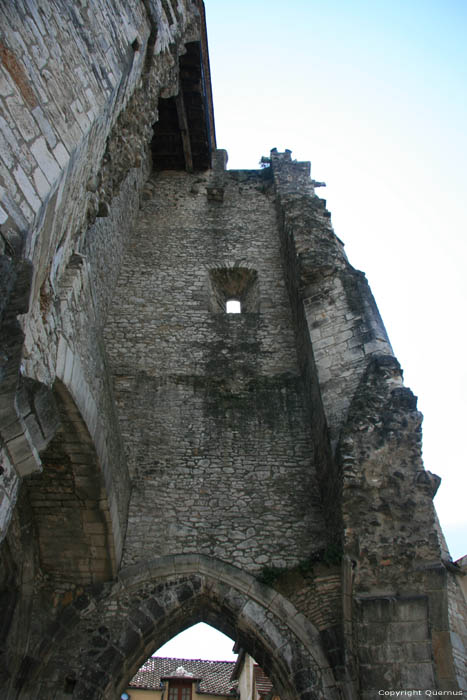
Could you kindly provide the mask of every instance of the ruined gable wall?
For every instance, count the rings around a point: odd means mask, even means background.
[[[166,172],[154,178],[152,194],[141,212],[125,257],[105,335],[115,383],[115,392],[133,485],[124,561],[127,565],[155,555],[197,552],[214,556],[259,573],[264,566],[291,567],[325,545],[325,534],[316,479],[309,420],[297,358],[290,305],[284,281],[274,200],[266,173],[226,171],[224,202],[207,199],[211,176]],[[244,301],[244,314],[227,314],[218,306],[223,269],[257,277]]]
[[[292,163],[289,156],[273,162],[279,219],[275,219],[267,185],[259,174],[229,174],[225,197],[203,177],[176,174],[158,181],[166,200],[150,188],[137,237],[131,241],[118,296],[125,314],[112,314],[109,327],[119,409],[135,484],[125,561],[145,560],[148,553],[200,551],[233,561],[258,574],[263,566],[291,567],[326,542],[315,468],[321,466],[321,497],[329,481],[326,511],[343,477],[346,566],[357,566],[344,593],[355,602],[346,624],[348,648],[354,643],[360,681],[371,698],[383,675],[392,686],[404,671],[404,682],[455,688],[463,671],[460,645],[462,613],[450,596],[452,622],[447,619],[446,574],[432,530],[432,480],[420,469],[418,417],[410,394],[389,382],[376,391],[397,393],[379,406],[389,434],[378,433],[381,415],[363,416],[357,402],[376,395],[365,395],[365,370],[373,353],[391,357],[391,348],[361,273],[351,270],[329,225],[323,203],[307,198],[311,191],[305,165]],[[192,3],[84,1],[79,3],[13,1],[2,5],[0,58],[1,134],[1,311],[3,315],[1,404],[3,465],[1,515],[5,533],[21,477],[41,466],[32,429],[34,412],[23,414],[16,397],[24,331],[26,335],[22,371],[49,387],[57,376],[69,390],[94,439],[109,496],[117,553],[122,551],[129,485],[109,383],[102,332],[124,245],[149,166],[146,149],[160,94],[169,95],[177,91],[177,58],[185,42],[197,38],[197,14]],[[16,655],[2,671],[10,697],[17,697],[25,674],[41,664],[42,633],[51,617],[42,602],[31,614],[37,551],[23,557],[16,551],[3,583],[12,601],[20,578],[28,588],[13,616],[7,600],[5,628],[18,631],[8,644]],[[227,317],[218,310],[219,296],[211,266],[260,273],[244,299],[252,308],[243,318]],[[18,545],[20,531],[31,546],[34,517],[21,521],[18,508],[9,546]],[[326,419],[342,471],[327,472]],[[279,220],[292,304],[286,299],[276,236]],[[408,512],[400,498],[413,493],[417,501],[409,528],[397,528]],[[299,358],[297,363],[291,320],[296,300],[306,303],[297,315]],[[400,595],[400,580],[414,586],[408,600]],[[300,607],[314,615],[304,593],[299,590]],[[307,403],[301,377],[304,372],[313,398]],[[357,401],[355,425],[348,421],[353,398]],[[382,636],[385,644],[379,657],[372,650]],[[360,496],[360,507],[354,508],[352,482]],[[129,427],[136,411],[139,415],[136,434]],[[62,624],[66,627],[74,617],[66,608]],[[58,697],[53,670],[47,682]],[[438,664],[435,676],[431,662],[432,652]]]

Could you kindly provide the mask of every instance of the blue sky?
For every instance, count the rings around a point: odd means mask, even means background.
[[[257,168],[260,157],[274,148],[292,150],[294,159],[311,160],[313,177],[328,184],[318,193],[327,200],[335,231],[345,243],[350,262],[367,275],[395,351],[404,370],[405,381],[419,398],[419,408],[424,414],[424,455],[426,468],[444,479],[435,501],[454,560],[467,553],[467,460],[461,442],[466,416],[467,374],[465,358],[467,283],[467,217],[465,203],[467,187],[467,2],[450,0],[329,0],[317,2],[313,0],[205,0],[218,146],[228,150],[230,168]]]
[[[270,0],[205,0],[218,147],[228,149],[230,168],[257,168],[260,157],[274,148],[292,150],[294,158],[312,161],[312,177],[328,184],[318,193],[327,200],[336,234],[345,242],[350,262],[367,275],[396,354],[404,370],[405,381],[419,398],[419,408],[424,414],[424,456],[426,468],[443,478],[435,503],[454,559],[467,554],[467,465],[462,439],[466,431],[467,349],[467,210],[467,2],[460,0]],[[186,643],[175,641],[160,651],[164,655],[228,659],[232,642],[193,627]]]

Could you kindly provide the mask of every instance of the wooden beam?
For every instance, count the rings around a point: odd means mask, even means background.
[[[182,139],[183,148],[185,161],[185,165],[187,172],[191,173],[194,171],[189,129],[184,101],[182,88],[180,87],[179,93],[175,98],[179,127]]]

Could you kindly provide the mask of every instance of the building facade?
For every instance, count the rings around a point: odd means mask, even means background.
[[[275,692],[271,682],[264,672],[246,652],[241,649],[236,661],[214,661],[159,657],[151,657],[146,661],[131,680],[126,690],[122,693],[121,700],[135,700],[139,699],[154,700],[228,700],[233,697],[242,700],[280,700]]]
[[[145,699],[150,700],[228,700],[233,697],[237,697],[236,684],[231,678],[236,662],[198,660],[160,657],[151,657],[143,665],[131,680],[128,687],[124,693],[131,700]]]
[[[372,699],[379,693],[408,689],[466,691],[466,603],[461,584],[464,569],[449,558],[431,501],[440,479],[424,470],[421,457],[421,415],[403,377],[364,275],[350,266],[309,166],[273,149],[259,170],[227,170],[227,153],[216,147],[203,2],[196,0],[96,0],[64,5],[56,0],[14,0],[0,7],[0,179],[0,343],[0,563],[0,687],[6,700],[119,697],[146,658],[166,641],[195,622],[204,621],[226,633],[261,665],[281,699]],[[240,304],[240,313],[228,313],[230,300]]]

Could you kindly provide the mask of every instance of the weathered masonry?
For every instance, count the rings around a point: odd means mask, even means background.
[[[364,275],[350,266],[306,164],[273,150],[259,171],[227,171],[227,153],[216,149],[204,13],[202,0],[11,0],[0,5],[0,451],[0,689],[5,700],[117,698],[144,660],[174,634],[202,619],[228,634],[262,666],[284,698],[292,700],[373,700],[381,690],[467,690],[465,570],[449,558],[431,501],[440,479],[424,470],[421,459],[421,418],[412,392],[403,386],[401,374]],[[239,303],[241,313],[229,313],[231,300]]]

